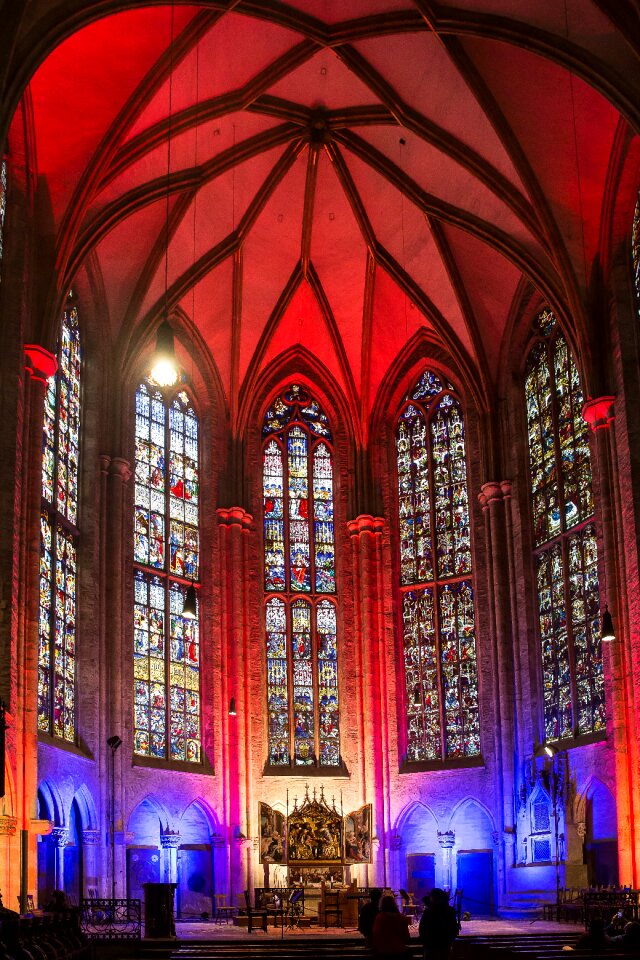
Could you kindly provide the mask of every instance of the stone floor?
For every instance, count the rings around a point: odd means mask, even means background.
[[[548,921],[503,920],[495,919],[463,921],[461,936],[470,935],[486,936],[519,933],[523,935],[530,933],[566,932],[575,936],[578,928],[571,924]],[[198,921],[181,922],[177,921],[176,926],[177,938],[187,940],[246,939],[248,935],[245,927]],[[314,926],[300,930],[296,929],[281,931],[280,927],[275,928],[270,926],[268,934],[260,930],[251,935],[257,938],[294,938],[298,937],[315,938],[329,937],[333,939],[341,936],[352,937],[358,932],[353,928],[331,928],[327,930]],[[412,935],[417,935],[417,924],[411,928]]]

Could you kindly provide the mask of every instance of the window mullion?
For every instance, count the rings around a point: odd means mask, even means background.
[[[169,480],[170,442],[170,408],[167,399],[163,397],[165,412],[165,447],[164,451],[165,469],[164,486],[165,506],[164,539],[163,547],[164,553],[164,608],[165,612],[164,627],[165,690],[165,759],[169,760],[171,756],[171,668],[170,645],[170,576],[169,572],[170,538],[170,484]]]
[[[427,452],[429,487],[429,499],[432,563],[434,643],[439,701],[441,758],[446,760],[446,727],[444,689],[441,662],[440,611],[440,588],[437,563],[436,522],[435,497],[435,476],[433,466],[432,428],[433,412],[442,394],[432,401],[431,407],[431,416],[425,415],[425,445]]]
[[[285,586],[286,635],[285,635],[287,670],[288,711],[289,723],[289,762],[291,767],[295,767],[295,760],[294,727],[295,723],[294,712],[294,695],[293,672],[294,667],[292,646],[293,640],[293,621],[292,598],[290,587],[290,547],[289,524],[289,468],[288,445],[288,431],[282,433],[283,491],[283,515]]]

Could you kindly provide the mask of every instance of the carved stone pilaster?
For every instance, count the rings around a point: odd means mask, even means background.
[[[442,832],[438,831],[438,842],[442,850],[443,856],[443,868],[444,888],[450,890],[452,886],[452,850],[455,844],[455,832],[452,830]]]

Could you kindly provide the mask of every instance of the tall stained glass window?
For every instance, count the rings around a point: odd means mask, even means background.
[[[528,358],[525,386],[530,476],[535,549],[534,554],[544,693],[544,724],[546,740],[557,740],[605,730],[604,688],[600,634],[596,537],[587,424],[582,419],[583,396],[577,367],[552,312],[544,309],[536,319],[537,339]]]
[[[633,272],[635,288],[639,303],[640,301],[640,192],[636,201],[633,221],[632,234],[632,250]]]
[[[77,309],[71,306],[64,314],[58,343],[58,373],[48,381],[45,398],[43,431],[41,535],[39,597],[38,729],[69,742],[75,741],[76,639],[78,508],[78,468],[79,464],[82,354]]]
[[[6,213],[7,187],[7,167],[5,159],[0,161],[0,265],[2,261],[4,249],[4,225]]]
[[[277,397],[266,413],[263,429],[264,564],[268,721],[268,764],[274,767],[340,767],[335,558],[333,456],[328,420],[315,400],[300,386],[294,384]]]
[[[427,370],[404,401],[396,429],[400,555],[400,582],[405,688],[407,751],[407,763],[474,757],[480,753],[476,647],[464,418],[452,385]]]
[[[147,379],[137,390],[135,428],[134,615],[134,751],[137,755],[176,761],[200,762],[201,758],[200,707],[200,651],[198,619],[182,615],[188,586],[198,587],[199,577],[199,421],[185,390],[167,393]]]

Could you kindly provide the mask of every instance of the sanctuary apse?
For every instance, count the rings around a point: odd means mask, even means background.
[[[103,4],[37,1],[11,19],[1,39],[0,328],[1,409],[0,692],[6,706],[5,788],[0,819],[0,887],[7,906],[63,888],[76,900],[88,894],[139,896],[146,880],[176,881],[179,915],[211,914],[217,893],[235,905],[245,889],[324,880],[424,892],[434,885],[461,889],[472,914],[531,915],[563,885],[640,883],[638,732],[638,484],[640,239],[639,50],[633,45],[633,4],[549,3],[524,12],[512,1],[430,5],[401,0],[294,0],[290,3]],[[151,370],[166,324],[175,343],[176,378],[164,384]],[[615,640],[601,639],[604,609],[613,617]]]

